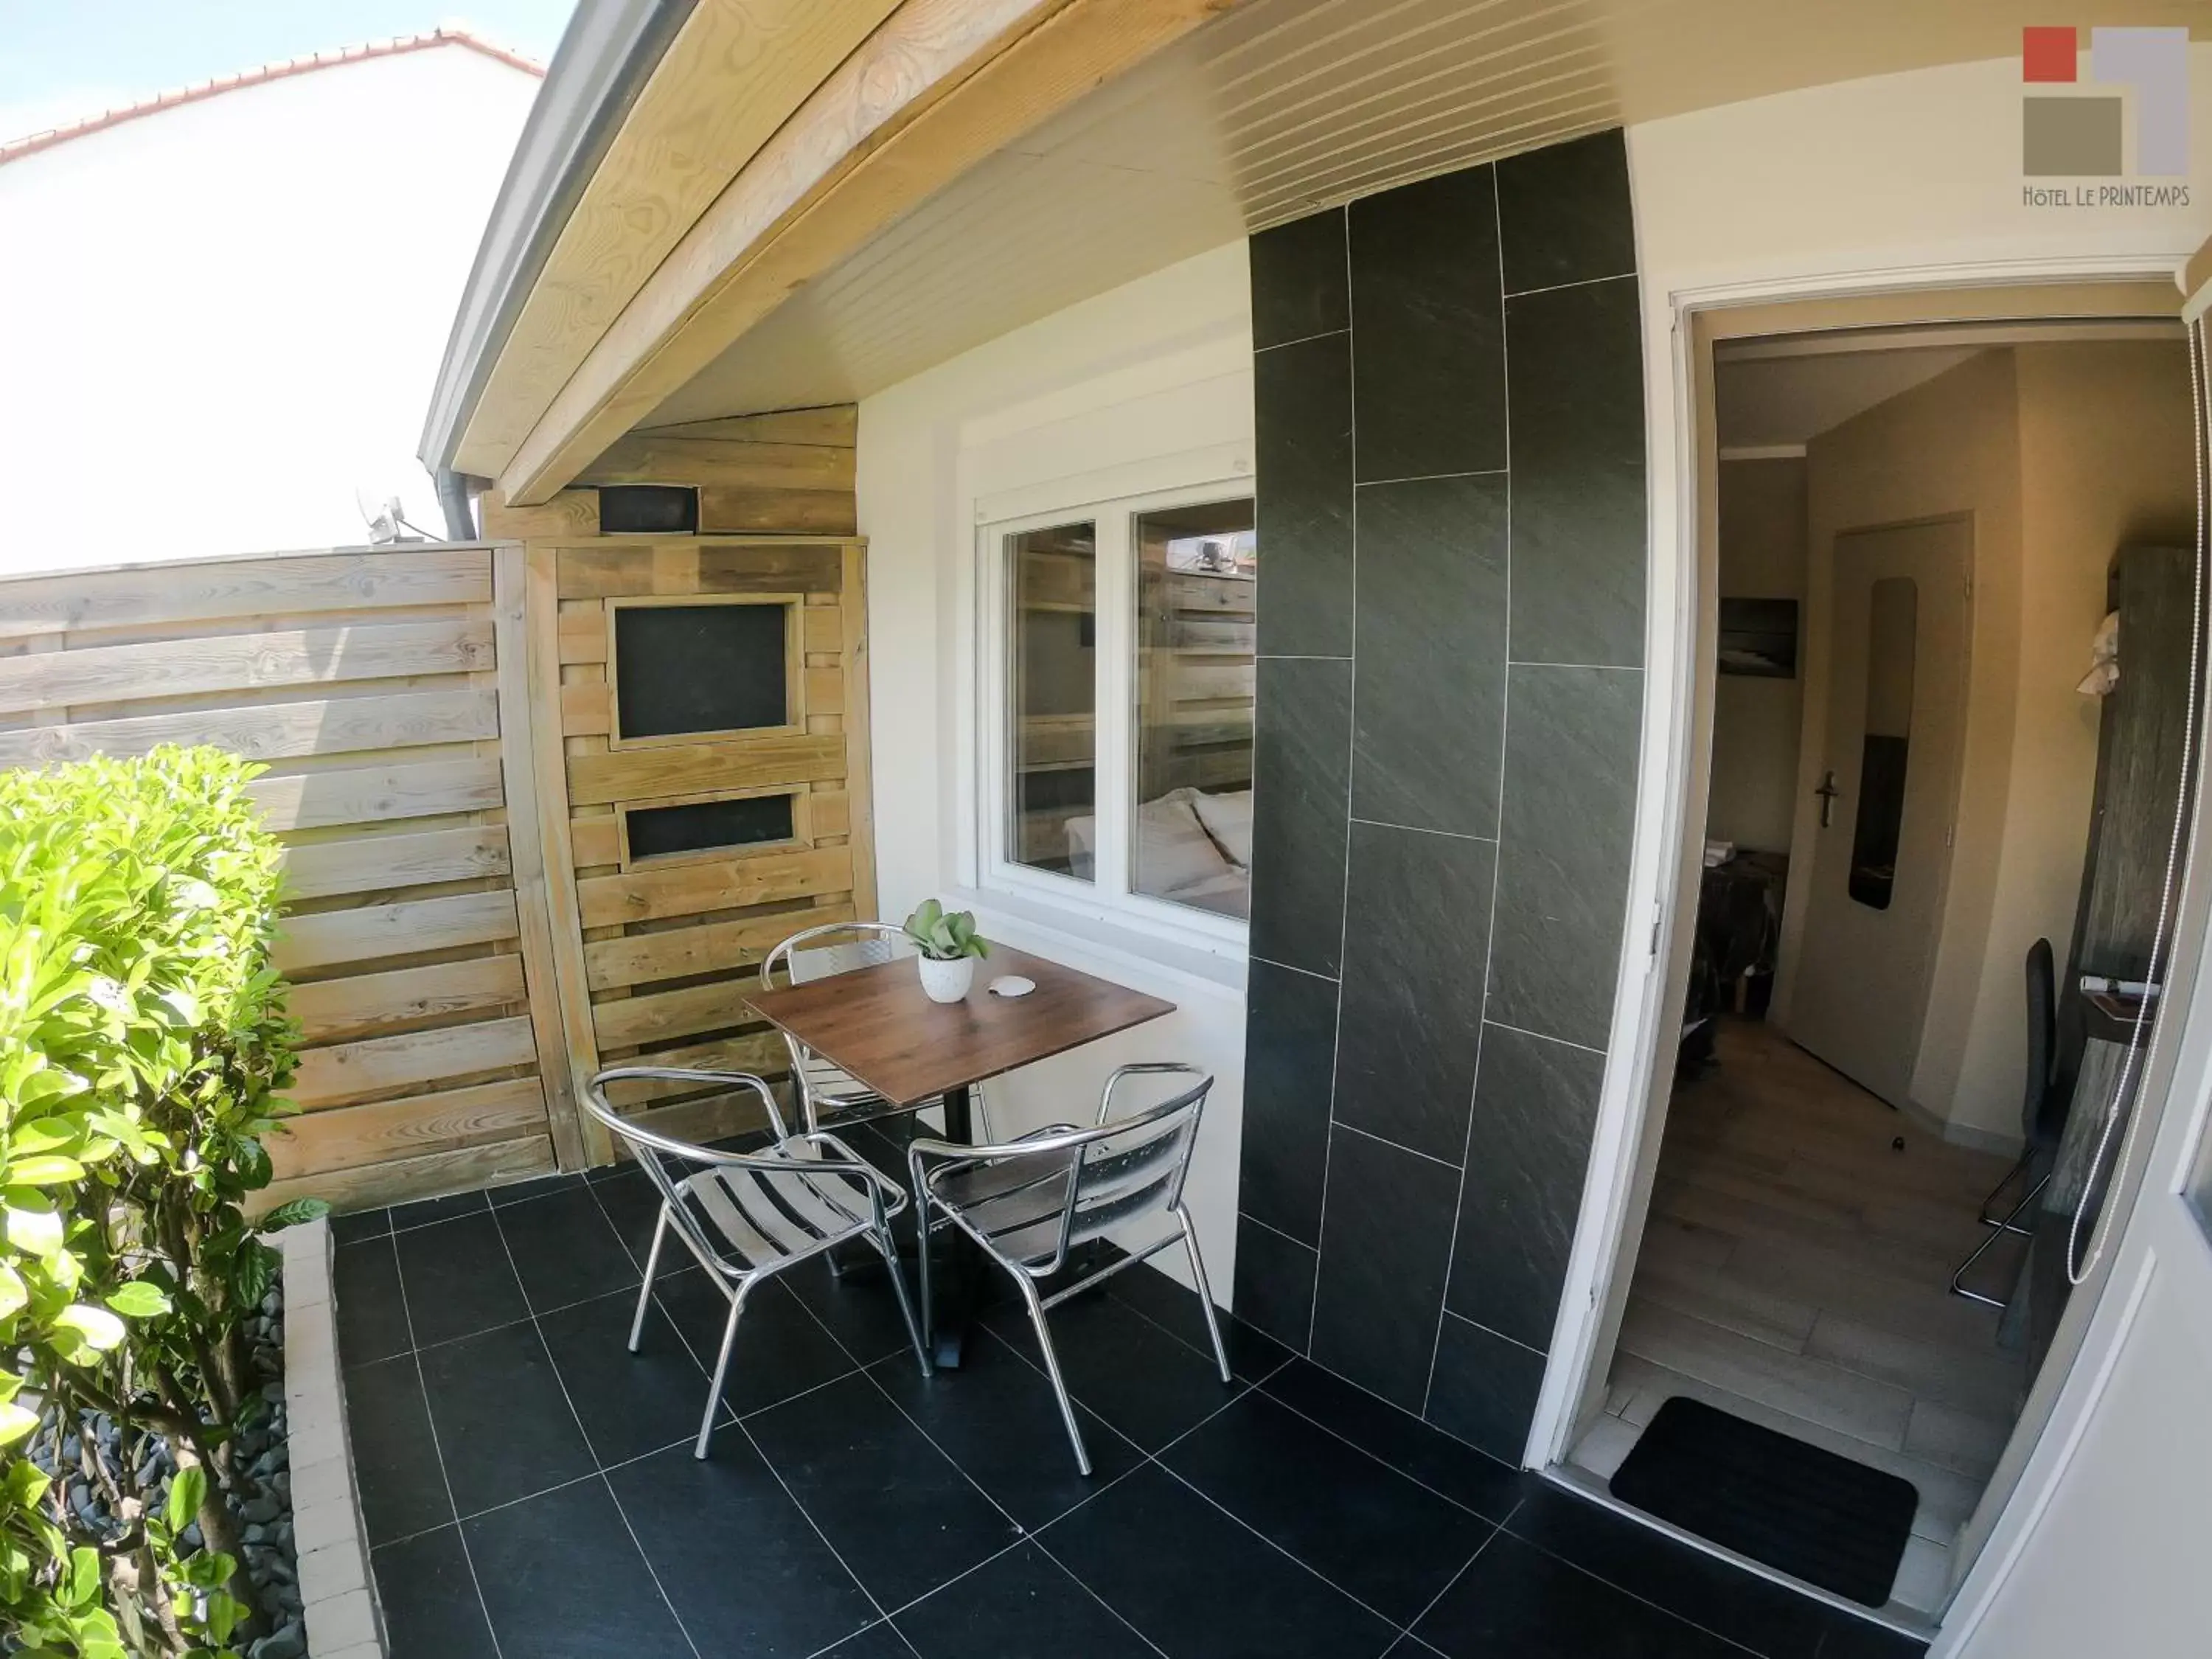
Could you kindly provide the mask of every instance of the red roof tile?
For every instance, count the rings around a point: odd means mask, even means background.
[[[463,46],[542,78],[545,73],[544,66],[513,51],[490,44],[464,29],[443,27],[428,33],[364,44],[270,64],[170,91],[64,125],[0,143],[0,165],[82,136],[228,92],[343,64],[399,55],[448,45]]]

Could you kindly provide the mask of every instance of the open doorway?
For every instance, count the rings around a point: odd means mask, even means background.
[[[1696,941],[1648,1211],[1602,1389],[1591,1394],[1564,1472],[1693,1534],[1730,1455],[1798,1492],[1835,1477],[1836,1506],[1790,1549],[1712,1540],[1923,1632],[1957,1583],[1974,1517],[2065,1306],[2067,1228],[2127,1018],[2124,991],[2091,995],[2083,981],[2144,979],[2182,769],[2196,506],[2188,356],[2179,326],[2100,325],[1764,335],[1727,341],[1715,352],[1718,562],[1704,870],[1676,924]],[[1802,1447],[1891,1480],[1872,1496]],[[1716,1415],[1779,1438],[1733,1440]]]

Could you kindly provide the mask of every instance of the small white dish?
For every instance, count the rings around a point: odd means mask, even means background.
[[[1027,977],[1016,975],[1006,975],[990,981],[987,988],[988,992],[994,995],[1007,998],[1016,998],[1028,994],[1036,989],[1035,982]]]

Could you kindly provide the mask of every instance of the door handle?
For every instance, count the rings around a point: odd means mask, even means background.
[[[1832,809],[1835,799],[1841,793],[1836,785],[1834,770],[1829,769],[1825,773],[1823,783],[1812,793],[1821,799],[1820,827],[1823,829],[1831,827]]]

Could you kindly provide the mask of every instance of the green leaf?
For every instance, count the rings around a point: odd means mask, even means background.
[[[275,1251],[256,1241],[250,1241],[239,1250],[232,1264],[231,1284],[240,1305],[248,1306],[258,1304],[270,1290],[281,1259]]]
[[[267,1184],[273,1172],[267,1153],[258,1140],[249,1139],[240,1143],[234,1159],[245,1186],[249,1189],[257,1190]]]
[[[168,1312],[172,1305],[169,1297],[156,1286],[143,1280],[137,1280],[122,1286],[107,1298],[107,1307],[116,1313],[131,1318],[143,1319],[159,1316]]]
[[[0,1221],[4,1221],[4,1236],[10,1245],[33,1256],[48,1257],[61,1249],[64,1239],[63,1219],[50,1200],[34,1189],[11,1188],[0,1195]]]
[[[51,1478],[25,1457],[7,1463],[4,1476],[0,1476],[0,1489],[14,1504],[25,1509],[34,1507],[51,1486]]]
[[[40,1265],[53,1285],[72,1296],[82,1276],[82,1266],[77,1256],[64,1248],[44,1259]]]
[[[78,1303],[63,1310],[52,1322],[58,1328],[76,1332],[88,1347],[102,1352],[122,1343],[126,1330],[120,1320],[105,1309]]]
[[[302,1198],[291,1200],[273,1209],[262,1217],[258,1224],[258,1231],[268,1233],[322,1218],[331,1213],[331,1205],[326,1200],[316,1198]]]
[[[35,1154],[65,1151],[73,1156],[80,1150],[84,1137],[82,1122],[73,1115],[62,1114],[16,1125],[10,1133],[10,1155],[25,1159]],[[34,1073],[25,1084],[31,1086],[64,1075],[51,1069]],[[28,1085],[17,1090],[18,1103],[24,1103],[32,1091]]]
[[[65,1606],[74,1609],[85,1607],[98,1594],[100,1588],[100,1559],[97,1552],[91,1547],[80,1546],[70,1551],[68,1571],[60,1588],[61,1597]]]
[[[217,1591],[208,1596],[205,1617],[208,1630],[218,1644],[227,1643],[232,1633],[243,1620],[248,1610],[243,1604],[228,1594]]]
[[[196,1518],[207,1491],[206,1475],[198,1465],[179,1469],[173,1478],[165,1504],[164,1516],[172,1533],[180,1533]]]
[[[190,1558],[183,1565],[185,1581],[195,1588],[208,1591],[220,1591],[230,1580],[236,1570],[235,1562],[228,1555],[211,1550],[204,1550]]]
[[[46,1187],[66,1184],[82,1179],[84,1174],[83,1166],[74,1158],[55,1155],[37,1155],[14,1160],[6,1168],[6,1177],[10,1184],[29,1187]]]
[[[27,1304],[28,1297],[23,1280],[13,1267],[3,1261],[0,1261],[0,1320],[10,1319]]]
[[[38,1419],[35,1413],[14,1402],[0,1403],[0,1446],[7,1446],[29,1435],[38,1426]]]

